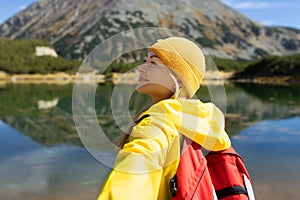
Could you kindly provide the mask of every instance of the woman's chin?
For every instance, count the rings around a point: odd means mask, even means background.
[[[149,90],[150,89],[146,87],[148,86],[144,84],[145,85],[139,85],[136,87],[136,91],[141,94],[146,94],[144,95],[152,96],[148,93],[150,93]]]
[[[145,94],[144,93],[143,86],[139,85],[136,87],[136,91],[139,93]]]
[[[148,85],[142,82],[138,82],[137,86],[136,87],[136,91],[141,93],[145,88],[146,85]]]

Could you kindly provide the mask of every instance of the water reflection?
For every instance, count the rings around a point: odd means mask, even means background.
[[[256,97],[262,101],[268,103],[275,103],[285,105],[300,105],[300,92],[299,94],[300,85],[288,85],[290,86],[282,85],[267,85],[244,83],[235,83],[236,86],[241,88],[249,95],[255,96]]]
[[[226,122],[226,129],[228,133],[232,136],[237,134],[246,128],[266,119],[279,119],[292,117],[299,116],[300,112],[300,95],[299,91],[300,87],[299,85],[294,85],[289,87],[285,86],[268,85],[248,84],[240,84],[236,83],[235,85],[230,84],[225,86],[227,99]],[[203,97],[204,101],[208,101],[209,99],[208,91],[205,87],[204,89],[200,90],[197,97]],[[219,86],[213,86],[216,87],[221,87]]]
[[[17,129],[39,143],[46,145],[54,145],[60,143],[66,143],[80,146],[82,145],[78,137],[74,125],[71,108],[72,101],[71,97],[72,93],[72,85],[60,86],[38,85],[8,85],[8,87],[0,90],[0,96],[1,100],[0,109],[0,118],[8,124]],[[289,87],[283,86],[275,86],[240,84],[234,85],[230,84],[226,86],[227,103],[226,114],[226,130],[232,136],[237,134],[242,130],[254,124],[266,119],[278,119],[296,116],[300,114],[300,99],[299,86],[293,86]],[[100,124],[109,138],[112,139],[119,135],[121,131],[112,116],[111,101],[114,88],[112,84],[98,85],[95,100],[95,105],[97,117]],[[143,109],[151,104],[151,100],[147,96],[134,93],[130,97],[127,91],[132,89],[133,86],[121,86],[120,93],[118,93],[118,98],[114,98],[115,112],[118,117],[118,125],[125,125],[129,122],[128,117],[122,106],[129,97],[130,101],[129,107],[131,118]],[[205,102],[210,100],[208,88],[203,87],[197,94],[198,98]],[[45,104],[43,109],[38,109],[41,105],[41,99]],[[221,86],[209,86],[212,88]],[[116,105],[120,105],[119,111]]]
[[[57,145],[49,147],[37,143],[0,121],[1,138],[0,147],[0,199],[89,199],[96,199],[97,195],[104,180],[108,174],[109,170],[91,157],[84,148],[80,148],[75,146]]]
[[[72,114],[72,85],[57,86],[47,85],[8,85],[0,90],[0,199],[95,199],[109,169],[94,159],[84,148],[75,129]],[[296,190],[290,190],[299,185],[299,174],[298,169],[300,165],[298,148],[300,140],[300,101],[299,86],[273,86],[246,84],[230,84],[225,87],[227,96],[226,119],[226,130],[231,135],[233,144],[244,157],[255,182],[257,199],[286,199],[282,195],[288,193],[291,199],[296,199]],[[127,93],[135,86],[120,86],[118,98],[114,100],[115,111],[118,116],[118,124],[112,116],[111,99],[114,85],[110,84],[98,85],[95,97],[95,107],[99,123],[108,137],[113,140],[122,132],[118,127],[119,123],[124,124],[128,123],[128,114],[124,113],[122,106],[129,98],[129,114],[132,118],[144,108],[150,105],[151,101],[148,97],[135,93],[131,96]],[[208,88],[203,87],[196,95],[205,102],[210,100]],[[272,192],[272,188],[276,189],[277,193]],[[279,182],[284,185],[275,184]]]
[[[244,158],[248,167],[254,183],[254,186],[257,199],[298,199],[299,193],[298,189],[300,185],[300,173],[299,169],[300,163],[299,159],[300,155],[299,147],[300,141],[300,117],[293,117],[288,119],[276,120],[266,120],[259,123],[244,130],[232,138],[232,142],[239,152]]]
[[[285,119],[279,120],[273,120],[275,121],[266,120],[259,123],[244,130],[237,135],[232,138],[235,140],[239,140],[239,144],[244,142],[252,144],[263,143],[283,143],[287,145],[291,143],[298,144],[300,143],[300,118],[298,117],[294,117],[292,118]]]

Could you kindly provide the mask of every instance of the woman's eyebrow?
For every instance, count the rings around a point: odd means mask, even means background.
[[[157,57],[155,58],[160,58],[156,55],[151,55],[150,58]]]

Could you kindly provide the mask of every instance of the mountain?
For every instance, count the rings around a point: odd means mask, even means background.
[[[45,40],[51,43],[59,54],[67,58],[84,58],[97,44],[109,37],[122,31],[140,27],[164,27],[181,32],[192,38],[201,44],[210,55],[223,58],[231,58],[243,60],[249,60],[267,55],[287,55],[300,53],[300,30],[280,27],[266,27],[256,22],[216,0],[158,0],[154,1],[138,0],[41,0],[34,3],[26,9],[9,19],[0,26],[0,36],[15,39],[40,39]],[[117,47],[122,49],[124,44]]]

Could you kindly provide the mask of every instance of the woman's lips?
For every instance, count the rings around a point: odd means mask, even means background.
[[[139,76],[138,80],[139,82],[148,81],[148,80],[141,76]]]

